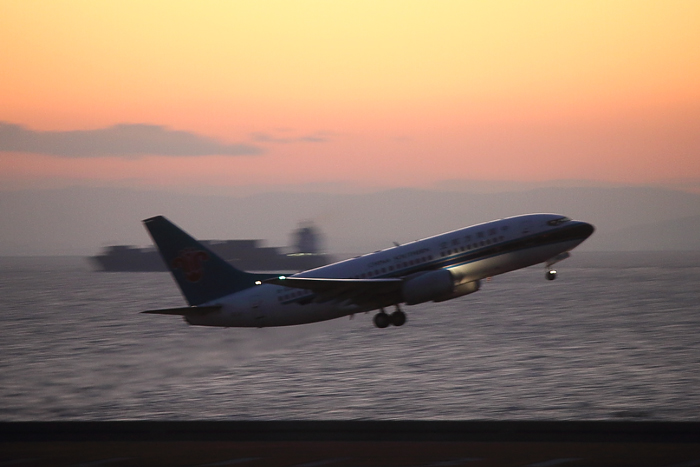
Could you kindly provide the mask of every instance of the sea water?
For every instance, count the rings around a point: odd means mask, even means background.
[[[700,420],[700,254],[592,254],[581,253],[560,264],[558,280],[545,281],[541,265],[485,280],[479,292],[447,302],[404,307],[409,319],[403,327],[374,328],[371,313],[316,324],[283,328],[229,329],[188,326],[180,317],[139,314],[144,309],[184,306],[184,302],[168,273],[95,273],[84,258],[0,258],[0,420],[171,420],[218,419],[235,420],[424,419],[447,420]]]

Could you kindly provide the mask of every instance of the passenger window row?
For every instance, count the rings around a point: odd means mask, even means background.
[[[287,293],[283,295],[278,295],[278,301],[284,301],[297,298],[309,293],[309,291],[305,290],[294,290],[294,291]]]
[[[445,257],[454,254],[489,245],[496,243],[505,239],[506,238],[502,235],[494,239],[489,239],[483,240],[468,244],[467,245],[451,249],[441,252],[441,257]]]

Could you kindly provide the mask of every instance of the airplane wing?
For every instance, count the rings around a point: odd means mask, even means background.
[[[316,296],[313,300],[318,303],[333,301],[345,301],[362,306],[375,303],[387,304],[398,303],[403,282],[402,278],[370,279],[342,279],[320,278],[294,277],[279,276],[275,278],[267,279],[262,282],[265,283],[308,290],[314,292]]]

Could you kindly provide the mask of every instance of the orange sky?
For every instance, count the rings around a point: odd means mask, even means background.
[[[679,181],[700,187],[700,2],[694,1],[436,1],[202,1],[0,1],[0,122],[22,126],[38,134],[49,131],[99,130],[123,123],[156,125],[213,138],[227,144],[243,143],[261,148],[262,155],[165,155],[72,157],[0,148],[0,189],[81,184],[215,190],[317,183],[345,183],[373,187],[426,186],[450,179],[537,181],[560,179],[585,179],[605,182],[671,184]],[[323,141],[306,141],[310,135]]]

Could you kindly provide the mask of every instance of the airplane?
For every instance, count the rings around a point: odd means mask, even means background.
[[[373,319],[375,327],[402,326],[407,320],[400,304],[415,305],[431,301],[440,302],[477,292],[483,279],[544,262],[546,279],[554,280],[558,274],[552,265],[570,256],[570,251],[594,233],[594,225],[556,214],[527,214],[475,225],[324,266],[290,275],[279,275],[247,272],[237,269],[162,216],[147,218],[143,222],[189,306],[142,311],[151,314],[180,315],[191,325],[230,327],[263,327],[297,325],[323,321],[378,310]],[[394,306],[395,311],[387,313],[385,308]]]

